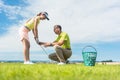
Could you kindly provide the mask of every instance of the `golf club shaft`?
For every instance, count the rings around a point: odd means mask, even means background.
[[[47,56],[49,56],[45,49],[40,45],[40,46]],[[58,56],[56,52],[56,56],[57,55],[60,62],[61,62],[61,60],[59,56],[59,54]]]
[[[48,56],[48,54],[44,48],[40,45],[40,46],[47,56]]]

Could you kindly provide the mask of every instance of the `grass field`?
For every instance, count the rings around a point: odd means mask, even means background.
[[[0,63],[0,80],[120,80],[120,65],[99,65],[97,64],[96,66],[92,67],[87,67],[82,64],[74,64],[62,65],[62,66],[54,64],[50,64],[38,63],[31,65],[25,65],[21,63]]]

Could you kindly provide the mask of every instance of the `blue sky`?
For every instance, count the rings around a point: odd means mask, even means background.
[[[120,32],[120,22],[119,24],[120,18],[120,1],[118,0],[90,0],[92,1],[86,0],[57,0],[50,0],[52,1],[44,0],[25,0],[27,1],[21,0],[0,0],[0,51],[0,60],[23,60],[22,48],[22,44],[19,40],[19,36],[18,31],[20,27],[24,24],[26,20],[34,16],[38,13],[42,11],[46,11],[49,13],[50,21],[41,21],[40,25],[39,26],[39,37],[41,41],[48,41],[52,42],[56,36],[53,31],[53,27],[55,24],[59,24],[63,27],[63,31],[67,32],[70,36],[73,53],[72,57],[69,59],[74,60],[83,60],[82,57],[82,50],[84,46],[90,45],[94,46],[97,50],[98,54],[97,59],[98,61],[111,59],[114,61],[120,61]],[[30,36],[31,46],[31,60],[48,60],[48,59],[42,50],[34,41],[32,33],[30,31],[29,38]],[[54,49],[52,48],[46,48],[46,51],[49,53],[54,51]]]

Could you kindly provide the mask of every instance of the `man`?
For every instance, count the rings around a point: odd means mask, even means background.
[[[51,42],[43,43],[43,44],[45,47],[52,46],[55,48],[55,52],[49,55],[49,58],[52,60],[59,62],[58,65],[62,65],[67,63],[68,62],[68,58],[70,58],[72,54],[70,43],[70,40],[68,34],[64,32],[62,32],[62,27],[59,25],[55,25],[54,28],[55,35],[56,33],[58,35],[54,42],[50,43]]]

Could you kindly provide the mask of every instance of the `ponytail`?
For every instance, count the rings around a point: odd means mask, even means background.
[[[41,13],[37,14],[37,16],[39,16],[43,13],[39,12]]]

